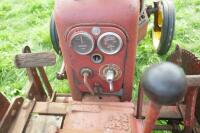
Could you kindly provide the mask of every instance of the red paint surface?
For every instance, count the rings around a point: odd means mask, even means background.
[[[96,83],[100,84],[103,89],[104,87],[104,92],[109,92],[109,87],[107,82],[103,79],[99,77],[99,71],[101,67],[107,64],[117,64],[123,72],[124,70],[124,65],[126,53],[127,45],[126,41],[126,37],[123,32],[116,28],[106,27],[102,27],[101,29],[102,33],[108,32],[111,31],[116,33],[120,35],[123,39],[123,47],[120,51],[120,52],[114,55],[107,55],[101,52],[98,48],[96,44],[98,37],[93,36],[95,43],[95,48],[91,54],[87,55],[80,55],[73,51],[71,47],[70,39],[74,32],[75,33],[80,31],[84,31],[87,32],[91,34],[91,27],[90,26],[86,27],[78,27],[71,30],[67,36],[66,42],[65,45],[64,50],[67,54],[65,62],[67,63],[67,71],[74,71],[74,75],[69,75],[69,79],[73,83],[74,87],[75,85],[83,92],[88,92],[88,90],[83,83],[83,78],[81,74],[80,73],[82,68],[88,68],[92,69],[93,73],[91,77],[89,78],[90,84],[94,89],[95,83]],[[91,55],[93,54],[96,53],[101,54],[104,58],[102,63],[98,64],[94,64],[91,60]],[[119,91],[121,89],[124,77],[124,72],[121,77],[118,80],[114,81],[114,85],[115,91]],[[76,79],[77,81],[73,80]]]
[[[118,65],[123,71],[122,77],[114,83],[115,91],[118,91],[123,85],[124,91],[122,98],[122,101],[131,100],[133,79],[135,62],[135,52],[137,44],[138,36],[138,29],[139,7],[139,0],[125,0],[127,1],[119,0],[111,0],[107,1],[101,0],[57,0],[55,8],[55,19],[59,37],[61,50],[63,54],[64,60],[67,67],[66,69],[69,80],[72,95],[75,100],[81,100],[81,94],[88,90],[84,87],[80,71],[80,67],[88,67],[94,70],[94,74],[90,81],[91,85],[94,85],[95,82],[99,82],[103,88],[103,92],[108,92],[108,84],[100,78],[99,74],[98,76],[99,67],[105,64],[110,64],[112,63]],[[113,56],[101,54],[104,56],[104,62],[101,64],[94,64],[90,61],[91,55],[81,56],[73,52],[69,45],[69,38],[73,32],[78,31],[85,31],[89,32],[93,26],[97,26],[102,29],[102,33],[106,31],[113,31],[118,33],[123,39],[124,45],[122,50],[117,54]],[[96,47],[95,51],[99,53],[99,51]]]

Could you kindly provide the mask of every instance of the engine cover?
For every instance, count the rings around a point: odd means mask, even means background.
[[[132,93],[132,89],[135,61],[136,49],[138,37],[138,31],[139,9],[140,5],[138,0],[92,0],[57,0],[55,6],[54,14],[59,40],[60,46],[64,60],[73,99],[76,100],[81,100],[83,94],[89,92],[88,88],[84,84],[83,79],[83,75],[81,74],[81,70],[86,68],[91,70],[91,74],[89,77],[88,81],[91,87],[95,91],[102,91],[99,93],[106,94],[120,94],[122,101],[127,101],[131,100]],[[108,33],[112,33],[117,35],[116,38],[118,37],[122,44],[121,48],[117,53],[111,54],[106,53],[101,50],[99,45],[97,46],[98,41],[101,36]],[[110,65],[114,71],[113,89],[112,93],[109,88],[109,85],[105,77],[106,68],[110,68]],[[85,45],[78,45],[76,46],[73,44],[79,41],[88,44],[88,52]],[[81,38],[79,39],[74,37],[79,33],[84,37],[85,41]],[[104,48],[109,48],[112,50],[113,45],[109,45]],[[93,60],[101,58],[98,63]],[[72,48],[81,48],[76,51]],[[84,50],[87,51],[84,53],[78,53]],[[108,37],[107,40],[112,39],[112,37]],[[116,42],[114,39],[113,43]]]

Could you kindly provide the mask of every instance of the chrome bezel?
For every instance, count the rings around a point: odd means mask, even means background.
[[[74,51],[78,54],[83,55],[87,55],[91,53],[94,49],[94,40],[92,36],[93,35],[88,34],[90,33],[84,32],[79,32],[74,34],[73,34],[70,40],[70,47],[72,47],[72,41],[73,39],[74,38],[79,35],[83,35],[89,38],[92,43],[92,47],[91,47],[90,51],[83,53],[82,53],[78,51],[73,48],[72,48],[73,50]]]
[[[98,53],[95,53],[91,55],[91,61],[96,64],[99,64],[103,62],[103,56],[102,55]],[[97,62],[95,61],[93,57],[96,56],[96,55],[100,57],[100,60]]]
[[[123,42],[121,37],[116,33],[112,32],[107,32],[105,33],[104,33],[99,37],[97,41],[97,45],[101,52],[102,52],[109,55],[113,55],[119,52],[123,46]],[[108,51],[103,49],[100,42],[101,42],[101,39],[106,36],[108,35],[112,35],[116,37],[119,41],[120,45],[119,46],[116,50],[112,52],[108,52]]]

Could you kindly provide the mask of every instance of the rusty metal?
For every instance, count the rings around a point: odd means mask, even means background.
[[[46,119],[48,124],[48,116],[50,117],[53,115],[61,115],[69,118],[71,119],[66,119],[62,121],[65,123],[71,123],[71,121],[76,121],[80,120],[84,120],[84,116],[88,119],[91,119],[91,123],[95,123],[95,125],[102,125],[92,121],[93,119],[89,116],[93,116],[96,115],[99,119],[99,117],[102,118],[110,120],[111,121],[105,122],[101,119],[101,121],[105,124],[104,128],[98,127],[101,129],[95,130],[97,129],[92,130],[91,128],[84,128],[84,124],[86,127],[89,123],[85,120],[82,124],[83,128],[75,128],[74,126],[73,130],[70,126],[66,127],[64,127],[68,124],[62,126],[66,129],[62,129],[57,132],[66,132],[75,133],[81,131],[82,131],[86,133],[92,132],[90,133],[100,133],[104,131],[108,132],[107,129],[117,132],[119,130],[120,133],[122,132],[126,133],[129,132],[129,131],[126,126],[124,127],[122,123],[119,121],[118,123],[116,120],[119,116],[125,118],[123,114],[131,113],[128,118],[131,126],[130,127],[133,131],[130,133],[143,133],[141,129],[143,129],[142,125],[143,121],[139,119],[135,119],[134,115],[133,115],[136,110],[133,104],[129,102],[120,102],[119,97],[117,101],[117,97],[103,96],[100,98],[97,96],[84,96],[83,101],[84,102],[76,102],[72,100],[66,101],[66,103],[50,102],[42,102],[36,101],[35,105],[33,106],[29,104],[25,105],[26,101],[22,106],[21,111],[19,111],[19,116],[14,120],[14,124],[10,124],[15,126],[9,130],[12,132],[15,128],[16,131],[24,129],[27,131],[34,131],[37,129],[32,127],[38,126],[38,121],[33,122],[31,118],[26,124],[25,124],[26,119],[22,119],[24,121],[18,124],[15,123],[20,120],[24,115],[27,117],[23,117],[24,118],[27,118],[28,114],[32,107],[31,115],[32,114],[41,114],[37,116],[40,117],[40,115],[46,115]],[[157,126],[155,129],[158,130],[162,128],[163,129],[168,130],[170,129],[166,129],[166,126],[160,127]],[[58,97],[56,96],[61,96],[66,98],[70,96],[65,95],[61,95],[59,94],[54,96]],[[45,130],[48,130],[50,126],[43,126]],[[105,116],[99,115],[105,110]],[[110,115],[106,113],[108,111],[110,111]],[[78,116],[76,117],[77,114],[80,114],[81,117]],[[23,115],[23,111],[27,113]],[[19,126],[19,130],[18,127],[16,130],[17,125]],[[25,125],[27,124],[29,125],[28,127]],[[134,126],[134,129],[131,127]],[[123,120],[122,118],[123,122],[126,122]],[[77,122],[77,126],[79,125]],[[132,123],[136,123],[134,124],[132,125]],[[32,128],[30,126],[31,124]],[[112,101],[114,102],[109,102]]]
[[[163,124],[159,125],[155,125],[154,130],[167,131],[171,131],[173,133],[180,133],[181,131],[180,127],[179,126],[180,122],[175,120],[169,120],[166,125],[161,125]]]
[[[83,98],[88,100],[82,102],[72,101],[68,101],[68,103],[47,102],[31,101],[24,101],[24,102],[19,111],[17,116],[9,123],[11,127],[9,130],[10,133],[19,132],[38,132],[38,133],[55,131],[51,133],[57,132],[62,133],[62,132],[77,133],[81,131],[87,133],[101,133],[103,132],[108,133],[112,132],[119,133],[142,133],[141,126],[142,128],[142,121],[134,118],[133,116],[135,109],[133,103],[127,102],[123,103],[118,101],[109,102],[118,97],[113,98],[113,97],[102,96],[102,99],[98,99],[98,96],[86,96]],[[64,124],[62,127],[62,122]],[[101,120],[98,119],[101,118]]]
[[[187,93],[184,101],[186,106],[185,110],[184,123],[185,127],[184,131],[188,133],[189,132],[191,132],[194,126],[195,117],[195,113],[198,120],[200,120],[200,109],[199,111],[200,105],[199,95],[200,91],[198,93],[198,90],[199,86],[196,86],[197,85],[199,84],[197,79],[196,81],[195,77],[196,78],[199,76],[191,76],[194,78],[192,79],[191,77],[188,81],[190,82],[188,84],[190,89],[188,89],[188,93]],[[187,50],[180,48],[177,44],[175,52],[170,56],[169,55],[168,61],[170,61],[182,67],[184,71],[186,74],[187,75],[200,75],[200,60],[193,54]],[[196,87],[190,87],[191,85],[194,86],[195,84]],[[193,82],[194,84],[194,85],[192,85]]]
[[[53,102],[55,102],[56,98],[56,93],[55,90],[52,94],[50,101]]]
[[[134,107],[132,103],[111,102],[109,102],[109,96],[107,100],[107,102],[97,102],[102,100],[99,100],[91,102],[72,102],[67,111],[67,114],[65,118],[64,125],[62,131],[69,131],[71,130],[76,132],[81,131],[91,133],[103,132],[108,133],[112,132],[117,133],[140,133],[139,129],[134,128],[132,123],[136,121],[137,121],[133,116],[134,111]],[[86,97],[90,99],[91,96]]]
[[[189,51],[181,48],[180,47],[178,44],[176,47],[176,50],[169,56],[167,60],[176,64],[182,67],[184,71],[186,74],[187,75],[199,75],[200,73],[200,60],[193,54]]]
[[[9,102],[4,95],[0,92],[0,121],[1,121],[8,108],[10,104]]]
[[[200,75],[188,75],[186,76],[187,80],[187,86],[190,87],[199,87],[200,85]]]
[[[148,26],[149,18],[148,18],[146,9],[142,9],[141,13],[140,11],[139,24],[139,31],[138,35],[139,33],[138,38],[138,42],[140,42],[146,35],[147,28]]]
[[[63,62],[59,72],[56,73],[56,77],[58,80],[62,80],[67,79],[67,75],[65,69],[65,63]]]
[[[4,116],[0,122],[0,132],[2,133],[6,133],[9,129],[11,125],[11,124],[17,115],[19,110],[20,110],[21,106],[22,106],[23,102],[24,101],[22,97],[17,97],[9,107],[7,111]]]
[[[94,95],[95,94],[94,91],[91,86],[89,82],[87,81],[89,81],[89,77],[93,76],[92,75],[92,71],[91,70],[86,68],[86,69],[83,70],[82,68],[83,72],[82,70],[81,73],[83,76],[83,82],[86,88],[87,88],[91,95]]]
[[[147,118],[145,119],[144,128],[144,133],[151,133],[154,128],[157,118],[158,119],[161,107],[161,105],[156,104],[152,102],[149,104],[149,107],[147,115],[146,114]]]
[[[35,100],[31,100],[25,99],[27,100],[24,100],[23,104],[20,109],[18,113],[18,114],[15,119],[13,119],[12,123],[10,123],[11,126],[8,132],[11,133],[9,132],[13,133],[11,132],[13,131],[17,133],[23,133],[25,129],[26,125],[27,126],[29,118],[30,118],[32,112],[36,102]]]
[[[53,90],[50,84],[47,76],[43,67],[38,67],[39,72],[45,87],[47,91],[49,97],[51,98],[53,93]]]
[[[58,129],[60,129],[62,124],[63,118],[63,116],[57,115],[58,116],[54,115],[46,115],[32,114],[32,116],[30,118],[29,122],[25,131],[23,132],[26,133],[57,133]]]
[[[178,107],[174,105],[170,105],[172,106],[164,106],[162,107],[160,112],[159,117],[158,119],[161,120],[182,120],[182,116],[181,112],[180,112]],[[143,99],[142,97],[144,97],[142,93],[145,93],[139,89],[138,98],[138,99],[137,103],[134,103],[138,105],[137,106],[136,118],[144,119],[147,114],[149,103],[148,101]]]
[[[185,101],[186,107],[184,119],[184,124],[185,128],[184,129],[184,133],[192,133],[193,127],[194,129],[195,119],[195,108],[196,102],[198,91],[198,89],[194,87],[189,89],[188,88],[187,96],[186,94]]]
[[[197,96],[196,107],[196,114],[195,112],[197,119],[197,120],[200,124],[200,91],[199,91]],[[199,130],[200,132],[200,129]]]
[[[195,127],[193,131],[195,133],[199,133],[200,131],[200,124],[197,122],[196,121]]]
[[[136,118],[140,119],[145,117],[142,115],[143,109],[143,104],[144,100],[143,102],[144,96],[144,92],[141,86],[141,82],[139,85],[138,96],[137,103],[137,107]]]
[[[171,125],[163,125],[165,126],[161,125],[155,125],[154,130],[163,130],[172,131],[173,130],[173,126]]]
[[[171,61],[178,65],[182,67],[187,75],[187,84],[189,88],[188,87],[188,92],[185,98],[184,103],[185,106],[184,113],[180,110],[179,111],[179,106],[174,105],[170,106],[163,106],[159,114],[159,110],[158,113],[159,115],[157,119],[173,121],[169,124],[170,128],[167,127],[167,125],[159,125],[161,126],[156,125],[158,131],[160,129],[170,130],[174,132],[178,132],[179,133],[181,130],[179,126],[179,125],[183,119],[184,121],[184,127],[185,127],[184,131],[188,133],[193,130],[194,126],[195,114],[194,116],[196,100],[197,95],[198,87],[200,83],[199,81],[200,79],[198,74],[200,74],[200,62],[197,57],[188,51],[180,48],[181,47],[177,46],[176,50],[170,57],[169,55],[168,61]],[[141,104],[143,97],[143,93],[140,86],[139,85],[138,99],[137,104],[137,108],[136,117],[137,117],[141,118],[149,115],[151,115],[146,112],[148,110],[145,104],[145,101],[143,104],[145,105],[141,106]],[[196,110],[196,116],[198,117],[199,115],[198,110]],[[197,102],[196,109],[200,108]],[[173,122],[174,120],[177,122]],[[149,125],[148,128],[150,128]]]

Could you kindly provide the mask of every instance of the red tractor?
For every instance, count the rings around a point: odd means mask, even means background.
[[[23,53],[16,55],[15,60],[16,67],[21,68],[26,68],[30,84],[27,90],[26,98],[18,97],[11,103],[1,94],[0,99],[0,132],[5,133],[66,133],[150,133],[154,130],[166,130],[175,133],[200,133],[199,123],[200,117],[198,113],[200,110],[200,94],[198,94],[198,89],[200,85],[200,61],[192,53],[177,46],[176,51],[168,57],[168,62],[152,65],[145,71],[141,79],[138,91],[138,97],[136,102],[131,102],[132,96],[135,64],[136,54],[136,48],[140,40],[144,38],[147,31],[147,26],[150,16],[154,14],[154,24],[152,32],[152,36],[153,44],[156,49],[158,54],[162,55],[167,53],[171,45],[174,33],[175,17],[174,5],[172,0],[154,0],[154,6],[144,6],[143,0],[109,0],[105,1],[101,0],[56,0],[55,7],[51,20],[50,30],[52,43],[54,48],[57,53],[63,56],[63,65],[60,72],[56,75],[58,79],[68,79],[71,91],[71,95],[58,93],[53,91],[43,67],[55,64],[55,54],[47,52],[37,53],[32,53],[28,45],[23,49]],[[157,124],[156,120],[162,120],[163,124]],[[145,93],[149,100],[143,100]]]

